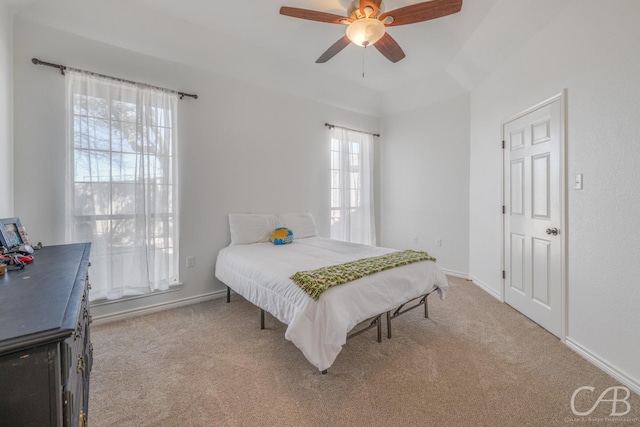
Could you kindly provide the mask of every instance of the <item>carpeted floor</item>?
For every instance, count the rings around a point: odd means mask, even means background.
[[[611,416],[612,402],[601,402],[589,416],[576,416],[571,409],[571,396],[578,387],[591,386],[596,390],[580,392],[575,400],[576,411],[587,412],[606,388],[620,384],[563,345],[557,338],[466,280],[450,277],[450,293],[443,302],[432,295],[429,300],[430,318],[425,320],[419,308],[394,321],[393,339],[376,342],[374,329],[348,342],[327,375],[321,375],[284,336],[285,326],[267,314],[265,330],[259,330],[259,309],[234,294],[229,305],[222,299],[92,327],[95,359],[91,378],[89,420],[91,427],[112,426],[464,426],[640,425],[640,397],[633,393],[627,401],[631,411],[623,416]],[[617,413],[625,412],[625,404],[618,402]],[[605,397],[611,400],[613,391]]]

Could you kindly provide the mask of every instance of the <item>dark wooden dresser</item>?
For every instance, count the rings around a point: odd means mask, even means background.
[[[34,253],[35,262],[20,270],[12,270],[0,277],[0,426],[83,426],[87,424],[89,388],[89,376],[92,364],[92,348],[89,331],[91,320],[88,297],[90,287],[88,275],[90,243],[46,247]]]

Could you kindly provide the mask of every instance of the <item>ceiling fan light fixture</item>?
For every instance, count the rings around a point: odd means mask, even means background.
[[[352,22],[346,29],[346,35],[349,40],[355,44],[362,47],[366,47],[374,44],[384,36],[385,32],[385,25],[377,19],[371,18],[363,18]]]

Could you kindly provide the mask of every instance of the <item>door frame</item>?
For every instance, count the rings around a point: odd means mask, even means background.
[[[566,106],[567,98],[567,90],[565,87],[560,93],[505,119],[501,123],[501,133],[502,143],[506,142],[505,128],[507,124],[555,101],[560,101],[560,157],[559,161],[560,169],[559,173],[560,179],[560,231],[559,236],[561,240],[560,246],[561,250],[561,301],[560,306],[561,312],[561,330],[560,339],[565,344],[568,333],[568,295],[567,244],[568,240],[567,219],[567,162],[566,155],[567,133],[567,110]],[[501,156],[501,198],[502,206],[505,206],[505,164],[506,149],[503,144]],[[502,213],[501,261],[502,271],[506,270],[505,262],[506,214]],[[506,280],[503,276],[501,290],[502,302],[505,303],[506,285]]]

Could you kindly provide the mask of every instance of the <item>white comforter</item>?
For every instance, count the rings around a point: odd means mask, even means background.
[[[381,272],[326,290],[316,302],[289,278],[294,273],[379,255],[395,251],[391,249],[348,243],[316,237],[296,239],[290,245],[275,245],[271,243],[259,243],[229,246],[220,251],[216,263],[216,277],[236,292],[254,304],[267,311],[288,326],[284,337],[296,345],[310,362],[321,371],[330,367],[346,342],[347,333],[359,323],[371,317],[395,308],[436,288],[442,300],[445,296],[448,285],[446,276],[433,261],[423,261]]]

